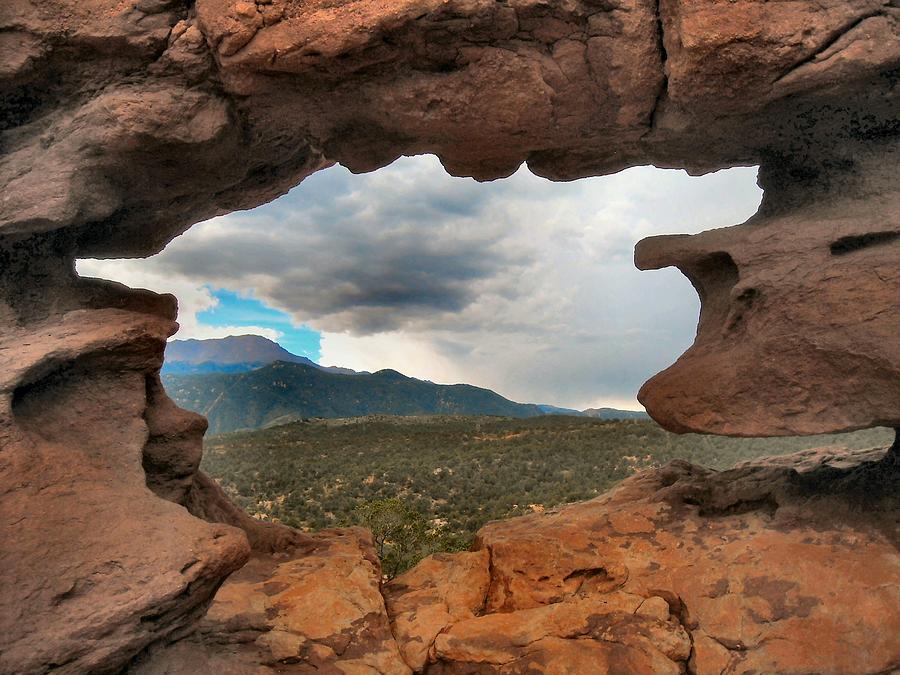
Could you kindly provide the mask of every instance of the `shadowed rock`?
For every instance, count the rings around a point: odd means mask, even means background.
[[[26,272],[8,266],[0,275],[7,302],[0,301],[0,315],[7,319],[0,343],[0,528],[0,559],[5,579],[0,597],[0,673],[44,672],[52,667],[64,672],[109,672],[152,642],[189,628],[200,616],[223,578],[244,564],[250,551],[245,537],[239,530],[198,520],[174,503],[157,498],[147,487],[141,457],[148,437],[146,380],[159,369],[166,337],[174,331],[174,298],[126,289],[115,283],[76,280],[71,263],[46,270],[35,264]],[[50,301],[43,308],[26,295],[38,291]]]
[[[856,170],[848,174],[819,174],[809,181],[804,195],[796,195],[800,183],[784,185],[784,177],[762,171],[761,182],[767,190],[761,212],[743,225],[691,235],[653,237],[638,243],[634,260],[641,270],[675,265],[693,282],[702,303],[696,342],[675,364],[646,383],[638,397],[655,419],[668,429],[744,436],[809,434],[883,426],[900,426],[900,222],[900,193],[895,178],[900,167],[900,145],[883,141],[877,149],[847,148],[855,157]]]

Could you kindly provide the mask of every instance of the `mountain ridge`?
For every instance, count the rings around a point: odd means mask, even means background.
[[[272,340],[255,334],[205,340],[197,339],[169,341],[161,374],[167,390],[177,405],[207,416],[211,433],[264,428],[310,418],[341,418],[377,414],[413,416],[422,415],[490,415],[522,418],[544,415],[560,415],[609,419],[648,419],[647,413],[609,408],[596,408],[583,411],[551,405],[514,402],[489,389],[467,384],[439,384],[411,377],[389,368],[370,373],[343,368],[322,366],[305,357],[293,354]]]
[[[161,373],[166,374],[234,373],[251,371],[277,361],[304,364],[324,371],[343,374],[356,374],[352,369],[321,365],[304,356],[295,355],[274,341],[259,335],[250,334],[228,336],[223,338],[171,340],[167,343],[164,363]]]
[[[242,373],[163,374],[163,382],[169,394],[179,406],[195,411],[208,417],[210,433],[262,428],[307,418],[349,417],[372,414],[416,415],[438,414],[483,414],[522,418],[542,415],[537,405],[513,402],[490,390],[466,384],[441,385],[416,379],[388,369],[372,373],[345,374],[328,372],[305,364],[278,361],[260,368]]]
[[[580,412],[584,416],[607,420],[614,419],[625,419],[648,420],[652,418],[644,411],[625,410],[608,407],[602,407],[598,408],[588,408]]]

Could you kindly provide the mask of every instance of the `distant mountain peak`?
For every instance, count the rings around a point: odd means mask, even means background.
[[[601,407],[599,408],[589,408],[582,411],[582,414],[589,417],[612,420],[617,419],[636,419],[641,420],[650,419],[649,415],[644,411],[639,411],[623,410],[607,407]]]
[[[171,340],[167,343],[162,373],[169,374],[234,373],[250,371],[278,361],[303,365],[333,373],[356,374],[351,369],[321,366],[308,358],[291,353],[276,342],[262,336],[253,334],[227,336],[223,338]]]
[[[396,379],[410,379],[409,377],[393,369],[383,369],[376,371],[373,375],[379,376],[383,378]]]
[[[259,335],[247,334],[214,339],[173,340],[168,343],[162,372],[171,396],[182,406],[208,416],[212,433],[245,428],[256,428],[309,417],[350,417],[375,413],[400,415],[451,414],[527,417],[544,414],[594,417],[604,419],[648,419],[647,413],[606,408],[589,409],[582,411],[550,405],[523,404],[508,400],[493,391],[466,384],[443,385],[410,377],[390,368],[371,373],[360,373],[345,368],[323,367],[305,357],[292,354],[274,341]],[[347,374],[354,377],[333,377]]]
[[[217,372],[211,373],[165,374],[163,381],[170,396],[182,407],[201,413],[208,418],[210,433],[259,428],[309,418],[341,418],[375,414],[406,415],[491,415],[509,417],[528,417],[542,414],[537,406],[513,402],[490,390],[469,385],[440,385],[406,376],[394,370],[386,369],[373,374],[362,373],[349,377],[312,368],[307,364],[279,361],[248,372],[238,373]]]
[[[239,363],[252,361],[256,362],[280,360],[300,359],[309,360],[292,354],[277,343],[263,336],[251,334],[228,336],[224,338],[173,340],[167,344],[166,355],[167,360],[194,363],[211,362],[222,363]]]

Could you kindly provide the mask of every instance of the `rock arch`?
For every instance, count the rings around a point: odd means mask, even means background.
[[[257,549],[305,545],[302,535],[249,523],[179,449],[199,440],[203,424],[174,410],[155,383],[166,337],[175,331],[174,299],[74,275],[75,256],[147,256],[199,220],[269,201],[324,166],[338,161],[355,171],[370,171],[406,154],[435,152],[450,173],[486,180],[508,176],[524,161],[536,174],[565,181],[647,162],[696,172],[758,163],[765,196],[760,212],[746,224],[690,237],[657,238],[638,245],[637,262],[642,268],[676,264],[706,296],[697,342],[676,365],[650,381],[641,394],[652,415],[672,429],[743,435],[806,433],[900,424],[900,299],[897,85],[900,68],[900,9],[880,0],[777,3],[664,0],[402,0],[398,1],[56,0],[39,4],[13,0],[0,7],[0,469],[3,585],[0,607],[0,670],[114,671],[152,642],[179,635],[202,611],[215,589],[249,554],[244,528]],[[162,500],[145,488],[144,467],[159,468],[154,485]]]

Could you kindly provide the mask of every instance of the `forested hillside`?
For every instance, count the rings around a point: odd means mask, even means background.
[[[543,414],[538,406],[513,402],[490,390],[464,384],[442,385],[407,377],[393,370],[348,375],[328,372],[305,364],[277,362],[262,368],[242,373],[218,373],[163,376],[163,382],[169,394],[179,406],[201,413],[209,419],[210,433],[219,433],[242,429],[255,429],[306,418],[336,418],[382,413],[396,415],[444,414],[449,415],[495,415],[521,418]]]

